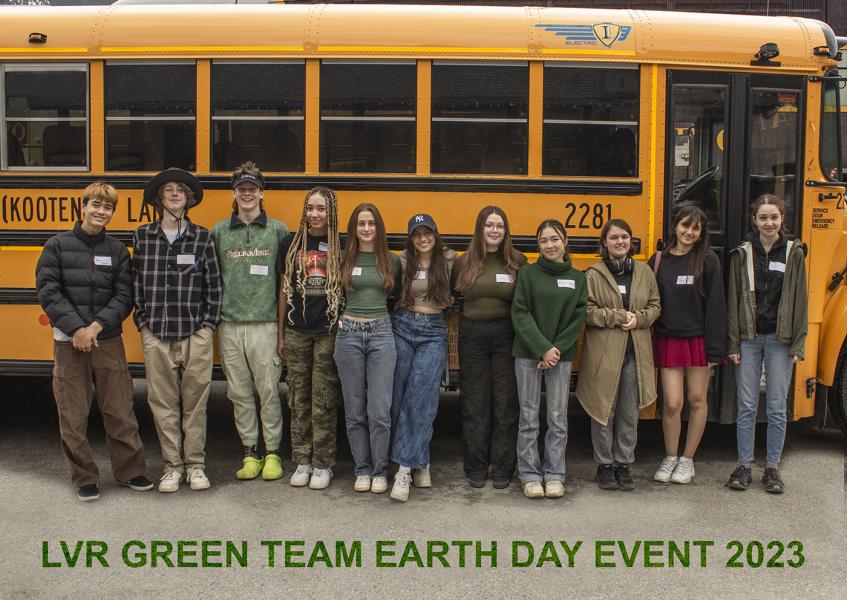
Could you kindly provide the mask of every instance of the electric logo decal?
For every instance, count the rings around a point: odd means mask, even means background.
[[[537,24],[536,27],[543,28],[545,32],[550,32],[559,37],[564,38],[563,43],[567,46],[596,46],[601,44],[607,48],[611,48],[615,43],[625,41],[632,30],[632,26],[622,26],[610,23],[600,23],[592,25],[546,24]]]

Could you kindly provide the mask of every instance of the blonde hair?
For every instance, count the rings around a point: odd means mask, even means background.
[[[327,279],[325,291],[328,302],[326,314],[330,327],[334,326],[343,308],[343,289],[341,283],[341,254],[340,241],[338,233],[337,204],[336,194],[328,188],[320,186],[312,189],[306,195],[299,228],[295,234],[285,260],[285,277],[283,283],[283,292],[286,296],[289,308],[288,318],[294,312],[293,297],[294,289],[304,299],[302,309],[305,320],[305,266],[307,253],[308,227],[305,206],[312,195],[319,195],[325,199],[327,211],[327,258],[326,273]]]
[[[82,205],[85,206],[92,199],[97,198],[106,203],[111,204],[114,210],[117,206],[119,197],[115,188],[109,184],[102,182],[93,182],[84,189],[82,197]]]

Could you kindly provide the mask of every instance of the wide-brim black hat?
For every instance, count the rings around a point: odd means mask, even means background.
[[[187,202],[186,209],[191,208],[199,204],[203,197],[203,189],[201,184],[198,179],[191,174],[179,168],[169,168],[154,176],[146,185],[144,189],[143,201],[152,205],[158,207],[160,203],[158,196],[158,192],[162,186],[169,182],[176,182],[186,184],[192,191],[194,197]]]

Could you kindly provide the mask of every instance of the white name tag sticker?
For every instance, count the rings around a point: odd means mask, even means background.
[[[498,273],[495,277],[496,277],[496,283],[513,283],[513,279],[512,275],[506,274],[502,274]]]
[[[259,265],[252,264],[250,267],[250,274],[253,275],[268,276],[268,266],[264,265]]]
[[[626,286],[624,285],[618,285],[619,291],[622,295],[626,294],[627,292]]]
[[[195,255],[191,254],[177,254],[177,264],[182,265],[191,265],[195,264]]]
[[[325,242],[319,242],[318,249],[320,251],[324,252],[328,251],[328,244]]]
[[[557,284],[559,288],[566,288],[575,289],[575,281],[568,279],[558,279]]]
[[[94,264],[98,266],[112,266],[111,256],[98,256],[94,255]]]
[[[677,285],[693,285],[694,281],[694,275],[681,275],[677,277]]]
[[[769,270],[774,271],[785,272],[786,267],[785,263],[776,262],[774,261],[770,261],[769,264]]]
[[[352,276],[362,276],[362,267],[353,267],[351,273]]]
[[[422,280],[426,280],[427,278],[427,271],[422,270],[417,272],[415,279]]]

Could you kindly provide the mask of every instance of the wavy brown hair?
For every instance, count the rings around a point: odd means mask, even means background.
[[[694,247],[687,254],[687,268],[693,273],[695,287],[701,296],[705,296],[703,284],[703,277],[706,261],[711,253],[719,270],[719,260],[711,249],[708,225],[708,218],[704,211],[693,205],[682,207],[675,216],[667,248],[667,252],[679,244],[676,229],[679,224],[689,225],[699,224],[701,231],[699,239],[695,242]]]
[[[449,305],[451,298],[448,261],[444,256],[446,248],[441,239],[440,234],[436,231],[432,231],[435,237],[431,259],[427,278],[428,288],[425,299],[440,305]],[[414,306],[414,299],[411,289],[411,285],[417,273],[420,269],[417,253],[412,242],[412,233],[407,238],[405,248],[406,260],[405,269],[402,275],[402,282],[401,305],[408,307]]]
[[[295,288],[303,300],[303,315],[305,319],[305,285],[306,273],[305,262],[307,254],[308,228],[305,206],[312,195],[318,195],[325,199],[327,210],[327,264],[326,271],[327,281],[325,290],[328,302],[326,314],[331,328],[335,324],[342,309],[343,295],[340,283],[340,270],[339,266],[341,258],[340,241],[338,233],[337,210],[337,198],[335,193],[328,188],[320,186],[312,189],[306,194],[299,227],[292,240],[285,262],[285,271],[286,275],[283,279],[283,292],[286,296],[289,308],[289,318],[294,309],[293,294]]]
[[[363,212],[369,212],[373,214],[376,230],[374,241],[374,249],[377,271],[382,279],[384,291],[388,294],[394,286],[394,279],[391,256],[387,243],[386,229],[379,210],[375,205],[368,203],[362,203],[355,207],[348,221],[346,242],[342,264],[340,280],[342,288],[347,291],[352,291],[352,270],[355,264],[359,248],[359,242],[356,234],[359,215]]]
[[[512,247],[508,218],[501,208],[494,206],[486,206],[478,212],[473,236],[461,265],[460,271],[456,274],[456,291],[463,293],[472,287],[484,270],[487,256],[484,234],[484,227],[487,220],[492,214],[498,215],[503,219],[504,229],[504,237],[499,246],[497,253],[503,264],[507,273],[514,278],[520,267],[520,253]]]

